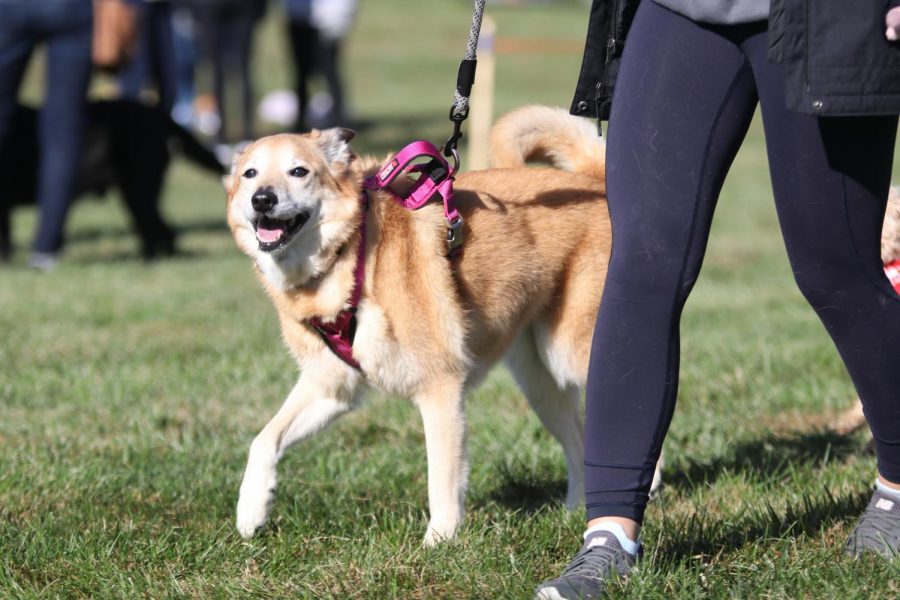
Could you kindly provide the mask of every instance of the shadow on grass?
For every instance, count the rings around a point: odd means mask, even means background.
[[[813,535],[832,523],[858,516],[864,510],[870,492],[851,492],[835,497],[826,489],[814,494],[806,494],[782,512],[776,511],[764,497],[761,505],[747,510],[736,518],[724,519],[704,513],[695,514],[681,521],[668,520],[664,513],[658,529],[661,533],[654,552],[656,559],[664,563],[678,561],[687,556],[711,555],[768,540],[797,535]],[[823,431],[771,435],[735,444],[727,454],[705,461],[689,461],[680,468],[676,465],[667,470],[664,478],[666,486],[687,492],[698,486],[711,484],[724,472],[751,474],[760,479],[780,480],[798,466],[820,468],[831,462],[844,460],[863,451],[857,438]]]
[[[729,448],[729,453],[701,461],[688,460],[665,470],[664,480],[667,487],[688,491],[698,486],[712,483],[723,473],[751,473],[766,478],[780,478],[796,466],[822,467],[829,462],[843,460],[862,451],[858,441],[853,437],[822,431],[789,433],[782,435],[771,434],[761,438],[739,442]]]
[[[727,472],[753,474],[762,479],[780,479],[797,466],[821,467],[832,461],[841,461],[862,451],[858,440],[851,436],[843,436],[828,432],[810,432],[771,435],[734,444],[728,453],[705,461],[686,461],[665,469],[664,486],[686,492],[699,486],[714,483],[720,475]],[[494,466],[497,484],[481,497],[473,500],[478,504],[493,502],[505,507],[531,513],[551,504],[564,502],[567,484],[565,480],[535,473],[525,464],[498,462]],[[839,516],[852,515],[859,506],[853,502],[851,510]],[[822,511],[810,511],[811,515]]]
[[[688,557],[700,555],[711,556],[743,547],[747,545],[790,536],[805,535],[814,535],[832,523],[850,518],[854,518],[861,514],[868,500],[869,492],[852,492],[836,497],[825,490],[815,495],[805,495],[781,514],[767,502],[762,507],[748,510],[737,519],[724,519],[704,513],[695,514],[686,519],[678,521],[667,519],[663,513],[661,522],[656,527],[660,534],[653,551],[654,560],[658,565],[679,562]]]
[[[564,479],[553,479],[533,473],[527,466],[519,463],[513,465],[498,462],[495,467],[497,484],[482,497],[473,499],[472,505],[481,505],[492,502],[513,510],[519,510],[525,513],[533,513],[552,504],[564,502],[568,482]]]

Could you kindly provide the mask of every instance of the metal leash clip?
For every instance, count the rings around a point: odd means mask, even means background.
[[[455,257],[461,250],[464,242],[463,221],[462,217],[458,216],[448,222],[447,237],[447,252],[449,257]]]

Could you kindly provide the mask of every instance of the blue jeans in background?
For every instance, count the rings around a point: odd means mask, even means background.
[[[33,248],[35,252],[54,254],[62,248],[64,223],[72,198],[84,131],[86,93],[91,69],[92,0],[0,0],[0,125],[0,158],[16,149],[7,147],[21,82],[30,57],[37,44],[46,43],[46,71],[45,98],[39,121],[39,136],[40,150],[37,193],[40,216]]]
[[[140,12],[138,42],[136,53],[129,64],[125,67],[120,76],[121,97],[125,99],[139,100],[141,92],[149,78],[154,82],[158,97],[158,106],[167,113],[172,110],[176,99],[176,59],[173,35],[173,13],[171,3],[167,1],[142,2],[137,5]]]

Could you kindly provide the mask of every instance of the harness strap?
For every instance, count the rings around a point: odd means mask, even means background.
[[[375,191],[388,190],[390,185],[403,173],[420,173],[419,178],[404,198],[392,193],[399,203],[407,209],[414,210],[420,208],[436,195],[440,197],[443,203],[445,217],[448,223],[447,240],[448,256],[456,257],[462,249],[463,237],[462,226],[463,220],[455,206],[453,195],[454,172],[435,145],[427,141],[419,140],[409,144],[390,160],[375,174],[364,181],[364,188]],[[429,158],[426,164],[414,164],[418,159]]]
[[[361,297],[365,271],[365,252],[366,248],[368,200],[367,194],[363,191],[360,198],[363,209],[360,231],[360,237],[357,249],[357,259],[354,271],[354,285],[349,302],[348,308],[341,310],[332,322],[325,322],[320,316],[312,317],[306,320],[307,324],[319,333],[325,343],[335,355],[349,365],[357,369],[361,368],[359,362],[354,358],[352,346],[356,330],[356,314]]]

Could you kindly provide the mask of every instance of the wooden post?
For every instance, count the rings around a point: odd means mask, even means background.
[[[492,122],[495,81],[495,45],[496,23],[490,16],[484,15],[477,51],[478,64],[470,104],[470,127],[467,146],[468,170],[479,170],[488,168],[489,134]]]

